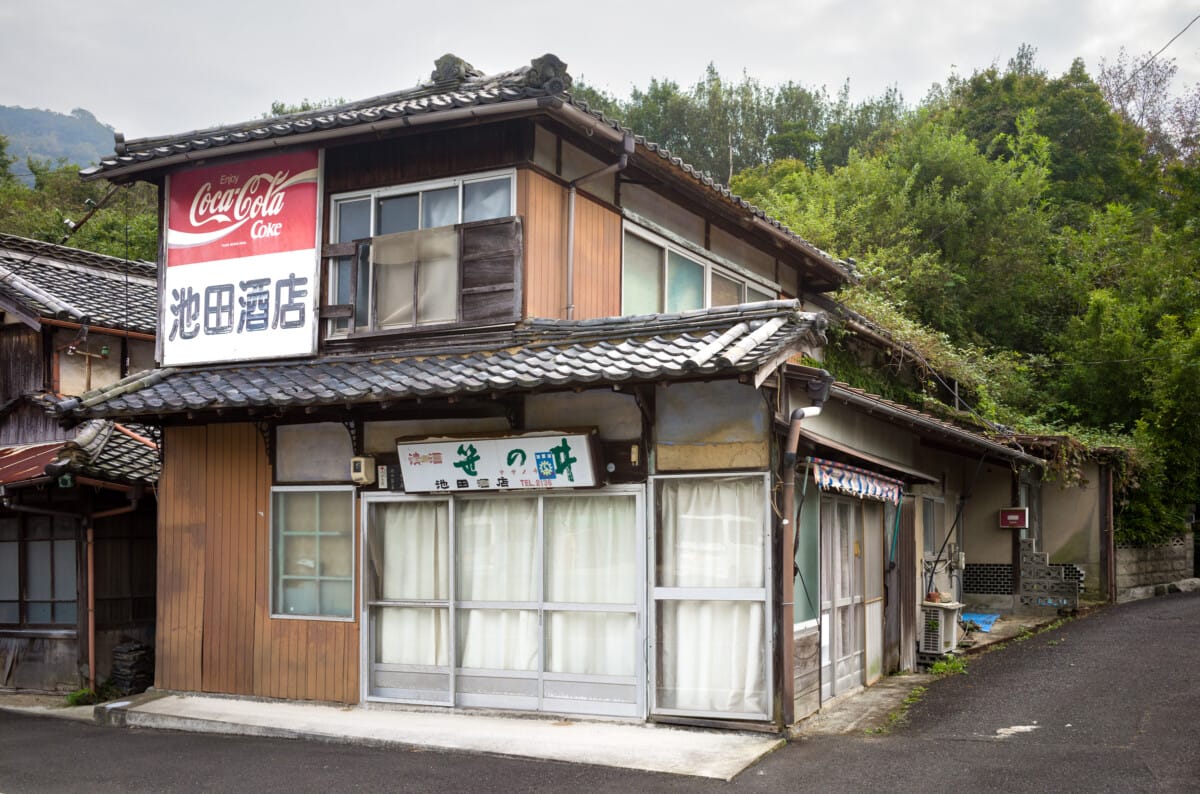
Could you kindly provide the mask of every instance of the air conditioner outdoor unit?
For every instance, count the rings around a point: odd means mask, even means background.
[[[920,653],[941,655],[951,652],[956,648],[958,639],[957,628],[962,605],[958,603],[942,603],[924,602],[922,609],[923,628],[920,641]]]

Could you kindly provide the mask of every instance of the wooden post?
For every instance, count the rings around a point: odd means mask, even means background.
[[[96,693],[96,684],[95,679],[96,673],[95,642],[96,638],[95,625],[94,550],[94,529],[93,522],[89,519],[86,529],[87,588],[88,662],[88,687],[91,692]]]

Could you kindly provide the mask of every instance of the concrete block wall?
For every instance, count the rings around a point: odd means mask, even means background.
[[[1190,534],[1175,538],[1166,545],[1144,548],[1119,546],[1116,550],[1116,581],[1118,591],[1136,587],[1150,586],[1178,581],[1194,576],[1194,537]]]

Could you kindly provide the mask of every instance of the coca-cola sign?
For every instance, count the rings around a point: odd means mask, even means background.
[[[190,170],[172,176],[167,241],[169,266],[313,248],[315,236],[318,162],[316,152],[301,152]]]
[[[312,150],[179,171],[170,175],[168,182],[167,245],[164,290],[160,298],[161,363],[168,366],[310,355],[315,351],[319,264],[317,248],[319,153]]]

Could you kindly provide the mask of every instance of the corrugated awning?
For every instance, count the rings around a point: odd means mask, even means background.
[[[860,498],[868,499],[899,504],[903,493],[903,482],[863,469],[810,456],[806,461],[811,464],[815,484],[823,490],[830,490]]]
[[[0,447],[0,485],[9,485],[46,476],[45,466],[54,461],[65,442],[56,442],[28,445]]]

